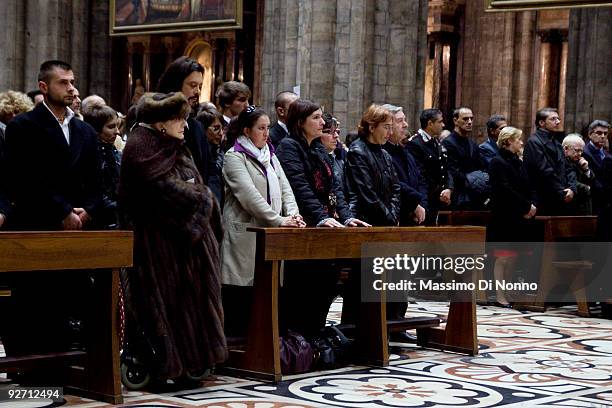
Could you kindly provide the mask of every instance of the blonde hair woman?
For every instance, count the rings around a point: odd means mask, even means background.
[[[532,220],[536,213],[535,198],[535,192],[530,184],[525,165],[521,159],[523,143],[521,130],[508,126],[501,130],[497,142],[499,150],[496,156],[491,160],[489,172],[492,193],[491,198],[491,218],[487,230],[487,240],[494,242],[515,242],[528,241],[532,230]],[[494,275],[497,280],[506,279],[512,270],[517,257],[516,248],[510,250],[495,250],[496,261]],[[509,302],[502,291],[497,292],[497,303],[502,306],[508,306]]]

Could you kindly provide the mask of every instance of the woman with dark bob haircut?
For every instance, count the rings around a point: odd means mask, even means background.
[[[331,159],[320,142],[324,125],[320,106],[310,101],[298,99],[289,106],[287,124],[290,135],[281,140],[277,154],[294,193],[300,212],[309,227],[323,227],[370,226],[355,217],[348,206],[338,180],[335,179]],[[324,326],[329,307],[336,295],[337,275],[331,271],[329,262],[314,261],[310,262],[287,262],[284,277],[284,289],[287,306],[283,307],[286,328],[292,329],[304,334],[311,334]]]
[[[187,100],[181,92],[165,94],[145,94],[139,102],[137,115],[139,122],[131,133],[123,153],[119,191],[119,203],[127,221],[126,227],[134,231],[134,267],[128,272],[129,282],[126,298],[127,313],[136,323],[130,332],[128,319],[128,344],[131,354],[154,353],[154,370],[160,379],[191,379],[199,377],[209,368],[225,360],[228,354],[223,329],[223,312],[221,302],[219,247],[222,236],[220,213],[217,202],[203,181],[184,143],[186,117],[190,110]],[[147,341],[133,342],[135,332],[143,332]],[[142,349],[133,350],[134,344],[143,344]]]

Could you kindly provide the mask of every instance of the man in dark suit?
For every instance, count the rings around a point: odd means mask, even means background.
[[[507,126],[506,118],[501,115],[492,115],[486,123],[488,136],[487,140],[479,145],[479,150],[482,162],[485,162],[488,168],[491,159],[497,155],[498,151],[497,141],[500,131]]]
[[[595,176],[592,193],[593,199],[593,210],[594,214],[598,214],[603,209],[603,205],[606,200],[603,196],[603,162],[606,157],[610,157],[610,154],[605,150],[604,145],[608,135],[610,126],[608,122],[601,120],[595,120],[588,126],[588,136],[590,140],[585,146],[583,154],[584,158],[588,161],[589,167],[593,172]]]
[[[75,118],[74,113],[69,107],[73,103],[75,77],[70,65],[61,61],[47,61],[42,64],[38,75],[39,87],[45,99],[31,111],[17,116],[8,125],[6,131],[6,165],[10,172],[7,182],[9,195],[15,207],[7,220],[10,229],[27,230],[81,230],[94,218],[101,198],[98,173],[97,134],[91,126]],[[87,314],[86,301],[91,282],[87,274],[65,271],[60,274],[54,274],[33,272],[2,277],[15,290],[10,302],[9,321],[10,335],[5,344],[8,355],[38,351],[67,349],[72,342],[83,340],[78,336],[84,332],[79,329]]]
[[[270,140],[274,147],[277,147],[281,140],[289,134],[286,124],[288,108],[290,104],[299,97],[294,93],[289,91],[283,91],[278,94],[275,101],[275,110],[277,117],[277,122],[269,129]]]
[[[182,92],[188,100],[191,109],[184,135],[185,143],[191,153],[194,162],[205,184],[207,184],[216,196],[220,196],[220,182],[215,163],[211,156],[208,140],[200,123],[195,118],[198,112],[200,94],[203,82],[204,68],[196,61],[184,56],[177,59],[170,64],[160,78],[158,85],[158,91],[162,93]]]
[[[31,111],[17,116],[6,127],[6,163],[11,175],[8,181],[10,195],[15,204],[15,209],[10,221],[11,227],[21,230],[69,230],[82,229],[94,214],[100,199],[97,165],[96,133],[92,127],[74,117],[74,113],[69,107],[73,102],[74,74],[69,64],[61,61],[47,61],[40,66],[39,85],[45,99]]]
[[[454,187],[454,194],[453,207],[462,210],[478,210],[483,209],[487,202],[489,193],[488,182],[488,177],[485,164],[481,159],[477,144],[470,139],[473,127],[474,116],[470,108],[460,107],[453,112],[454,129],[442,143],[448,154],[448,167],[453,179]]]
[[[393,161],[393,166],[397,174],[400,187],[400,226],[412,226],[421,224],[425,221],[427,204],[427,184],[421,175],[415,159],[403,144],[408,127],[402,107],[389,104],[381,106],[393,114],[393,132],[383,147],[390,155]],[[389,299],[387,305],[387,315],[389,319],[404,319],[408,304],[406,300]],[[404,331],[390,333],[390,340],[397,342],[414,342],[413,338]]]
[[[416,160],[421,175],[425,180],[427,187],[427,209],[425,221],[425,225],[436,225],[438,212],[443,207],[450,205],[453,186],[452,178],[448,171],[446,150],[440,143],[438,139],[444,127],[443,116],[441,111],[437,109],[425,109],[420,116],[420,122],[421,128],[407,145],[408,150]]]
[[[576,192],[576,185],[575,180],[569,180],[567,176],[566,162],[562,146],[558,139],[562,132],[561,122],[557,110],[552,108],[543,108],[536,113],[536,131],[528,140],[524,149],[524,160],[530,180],[534,183],[536,189],[538,204],[538,215],[564,215],[570,212],[569,204],[573,199]]]
[[[393,114],[393,130],[389,140],[382,146],[391,156],[393,160],[393,164],[399,180],[401,192],[400,215],[400,226],[412,226],[420,224],[425,221],[427,205],[427,185],[424,178],[421,175],[416,161],[412,155],[402,143],[405,138],[408,126],[405,115],[402,108],[391,104],[386,104],[382,106]]]

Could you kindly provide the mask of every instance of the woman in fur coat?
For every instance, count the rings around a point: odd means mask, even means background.
[[[123,153],[119,192],[120,207],[129,227],[134,230],[134,267],[130,270],[127,304],[149,345],[155,353],[154,369],[160,379],[174,379],[197,376],[228,357],[223,328],[223,312],[221,301],[219,246],[223,234],[218,205],[212,193],[204,184],[183,141],[186,118],[190,108],[182,93],[146,94],[139,102],[137,113],[138,125],[131,133]]]

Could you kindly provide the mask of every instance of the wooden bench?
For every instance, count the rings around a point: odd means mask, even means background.
[[[451,226],[481,226],[486,227],[489,222],[491,215],[490,211],[440,211],[438,215],[438,226],[444,226],[446,225]],[[488,304],[489,300],[486,291],[477,289],[475,295],[477,304]],[[492,262],[489,266],[490,267],[489,272],[492,276],[494,266]],[[486,277],[481,273],[474,278],[478,279],[483,279]],[[487,269],[483,272],[486,274]]]
[[[438,214],[438,226],[465,226],[469,225],[478,226],[485,226],[488,224],[491,215],[489,211],[440,211]]]
[[[282,378],[279,350],[278,302],[280,262],[284,260],[335,259],[360,259],[363,243],[440,242],[468,242],[483,243],[482,248],[484,254],[485,229],[481,227],[374,227],[370,228],[344,228],[340,229],[316,228],[297,229],[293,228],[249,228],[256,233],[257,247],[253,299],[245,348],[230,350],[230,359],[226,368],[229,373],[279,382]],[[478,352],[475,305],[473,294],[451,303],[446,328],[430,328],[431,324],[415,318],[414,326],[417,330],[418,344],[474,355]],[[380,366],[389,365],[386,312],[384,292],[380,292],[381,296],[378,302],[361,302],[360,321],[356,328],[357,357],[360,362]],[[410,328],[409,324],[401,323],[403,328]]]
[[[120,379],[119,354],[120,347],[117,329],[119,285],[119,268],[132,265],[133,233],[128,231],[62,231],[60,232],[0,232],[0,272],[16,272],[45,271],[51,274],[60,273],[64,270],[95,270],[96,277],[92,299],[92,318],[95,324],[90,324],[85,346],[87,351],[70,351],[0,358],[0,372],[12,372],[24,370],[70,365],[70,384],[66,384],[65,390],[75,394],[118,405],[123,402]]]
[[[574,261],[570,260],[559,261],[559,255],[554,245],[545,245],[542,254],[537,294],[530,299],[517,303],[516,308],[539,312],[546,311],[546,301],[552,289],[560,282],[566,282],[573,293],[579,309],[579,315],[587,317],[589,313],[588,305],[586,299],[584,275],[592,268],[590,262],[583,260]],[[597,221],[597,216],[537,216],[536,218],[543,242],[573,241],[580,242],[587,242],[592,240],[596,237]]]

